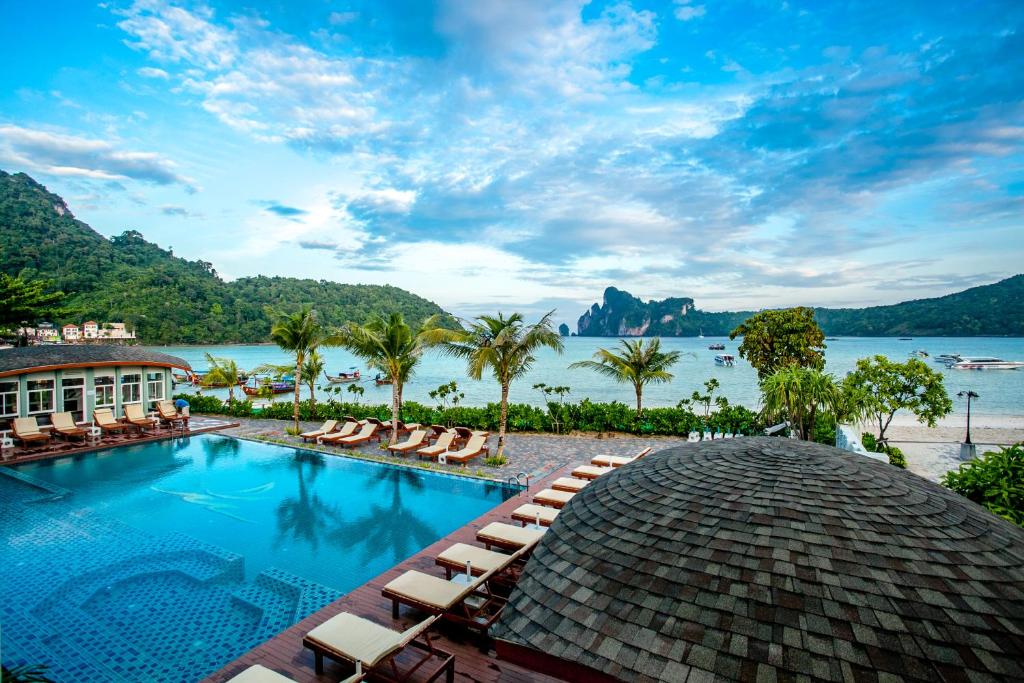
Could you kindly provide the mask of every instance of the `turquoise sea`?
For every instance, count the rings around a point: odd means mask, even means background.
[[[663,347],[686,354],[674,370],[675,378],[671,383],[649,386],[645,392],[645,406],[671,406],[701,387],[712,376],[721,382],[721,392],[732,402],[756,408],[758,400],[756,372],[741,358],[734,367],[718,367],[714,362],[715,353],[736,353],[739,341],[711,337],[703,338],[663,338]],[[530,375],[512,384],[511,401],[542,405],[542,396],[531,387],[537,383],[568,386],[572,389],[566,400],[618,401],[633,403],[632,387],[616,384],[589,370],[568,370],[569,363],[591,357],[596,349],[618,344],[616,338],[566,337],[564,354],[541,350]],[[895,360],[906,359],[913,350],[925,350],[932,356],[948,353],[979,356],[994,356],[1009,360],[1024,360],[1024,338],[915,338],[908,341],[891,338],[851,338],[828,340],[826,352],[827,370],[840,378],[853,368],[859,358],[881,353]],[[981,414],[1024,414],[1024,370],[953,371],[929,360],[925,360],[944,373],[948,391],[954,399],[955,412],[963,412],[966,406],[954,395],[969,388],[981,395],[971,408]],[[478,382],[466,378],[464,362],[434,353],[425,357],[405,391],[405,399],[431,404],[428,392],[454,379],[465,394],[464,405],[482,405],[500,398],[497,383],[490,377]],[[275,346],[266,345],[155,347],[159,350],[187,359],[198,372],[206,369],[205,353],[234,359],[241,368],[250,369],[263,363],[288,364],[289,357]],[[376,387],[366,366],[344,349],[322,349],[331,375],[358,366],[365,378],[363,401],[378,403],[390,402],[390,386]],[[708,351],[707,345],[718,342],[725,344],[726,351]],[[226,390],[206,390],[202,392],[226,396]],[[327,396],[321,389],[317,396]]]

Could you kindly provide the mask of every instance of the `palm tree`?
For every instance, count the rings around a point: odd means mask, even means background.
[[[309,306],[304,306],[299,311],[278,317],[271,329],[271,340],[284,350],[295,355],[295,387],[293,409],[294,429],[298,431],[299,415],[299,402],[302,368],[307,355],[325,341],[325,334],[316,314]]]
[[[325,362],[318,350],[314,348],[307,357],[302,367],[302,376],[304,383],[309,387],[311,411],[314,416],[316,412],[315,385],[320,376],[324,372]]]
[[[679,359],[682,354],[678,351],[663,352],[660,348],[660,338],[653,338],[646,345],[643,339],[631,340],[620,340],[621,351],[610,350],[602,348],[595,352],[593,360],[578,361],[570,365],[570,369],[583,368],[594,370],[618,382],[632,384],[635,389],[637,417],[642,415],[642,396],[644,387],[650,383],[663,383],[671,381],[674,376],[668,371]]]
[[[234,389],[239,384],[240,372],[234,359],[216,358],[207,352],[205,356],[210,369],[203,377],[202,382],[204,386],[217,386],[226,385],[229,390],[228,403],[234,403]]]
[[[801,440],[810,440],[813,436],[817,419],[823,413],[835,414],[844,412],[845,408],[841,393],[832,376],[819,370],[790,365],[782,368],[765,378],[761,384],[763,412],[768,416],[785,415]]]
[[[391,444],[397,440],[397,423],[400,418],[403,385],[410,378],[425,351],[431,346],[445,339],[448,332],[439,327],[440,315],[435,315],[425,320],[420,328],[415,331],[405,322],[401,313],[394,312],[387,318],[376,316],[364,325],[349,323],[341,329],[338,335],[338,344],[347,348],[357,356],[365,360],[368,366],[383,373],[392,382],[392,417]]]
[[[553,329],[551,321],[552,310],[533,325],[525,325],[522,314],[514,313],[507,318],[499,312],[497,316],[480,316],[465,330],[450,332],[442,342],[442,349],[451,355],[465,359],[469,376],[474,379],[480,379],[486,369],[490,368],[501,387],[500,422],[496,456],[503,456],[507,426],[509,389],[512,381],[528,372],[535,360],[533,353],[541,347],[548,347],[561,354],[563,345],[560,335]]]

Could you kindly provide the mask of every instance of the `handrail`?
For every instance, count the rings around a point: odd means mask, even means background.
[[[507,482],[510,486],[514,485],[522,487],[517,496],[529,489],[530,481],[530,475],[525,472],[520,472],[513,476],[509,476]],[[525,477],[526,482],[525,486],[521,480],[521,478]]]

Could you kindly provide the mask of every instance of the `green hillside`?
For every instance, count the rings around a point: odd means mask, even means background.
[[[86,224],[74,218],[63,200],[23,173],[11,174],[0,171],[0,273],[50,279],[69,295],[68,303],[76,313],[68,320],[53,321],[77,323],[87,320],[127,322],[145,343],[207,343],[267,341],[270,323],[267,307],[292,307],[309,302],[318,310],[326,324],[333,326],[351,320],[362,321],[372,314],[398,310],[413,322],[443,311],[438,305],[401,289],[388,286],[343,284],[308,279],[255,277],[226,282],[219,277],[210,262],[184,260],[148,241],[137,231],[129,231],[108,240]]]
[[[942,297],[909,301],[893,305],[854,309],[815,308],[815,317],[826,334],[842,336],[1024,336],[1024,275],[1017,275],[993,284],[976,287]],[[672,298],[645,302],[627,292],[610,287],[605,290],[603,304],[594,304],[578,321],[578,336],[697,336],[701,331],[708,336],[724,336],[753,313],[751,311],[727,312],[706,312],[696,308],[692,298]]]

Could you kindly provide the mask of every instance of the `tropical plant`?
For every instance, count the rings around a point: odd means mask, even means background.
[[[555,433],[561,433],[561,417],[565,396],[571,392],[571,388],[567,386],[549,386],[545,383],[537,383],[531,387],[541,393],[543,402],[547,406]],[[550,398],[555,394],[558,398],[557,404]]]
[[[729,338],[734,339],[738,336],[744,336],[738,348],[739,355],[747,360],[757,371],[759,380],[763,380],[781,368],[792,365],[820,370],[824,369],[824,334],[814,319],[814,310],[805,306],[787,309],[763,311],[753,315],[730,332]]]
[[[697,390],[693,391],[690,398],[686,403],[696,403],[704,406],[704,414],[705,418],[710,417],[710,409],[713,402],[717,404],[721,409],[728,405],[728,401],[725,396],[714,397],[714,393],[720,386],[720,382],[715,378],[711,378],[703,383],[705,388],[706,394],[700,394]]]
[[[353,395],[353,400],[358,404],[360,399],[365,392],[365,388],[362,386],[354,383],[350,383],[347,388],[347,391]]]
[[[1024,526],[1024,441],[1008,447],[1002,447],[997,451],[986,452],[980,457],[963,464],[954,472],[949,472],[942,478],[941,483],[952,490],[987,508],[991,512],[1019,526]]]
[[[0,680],[4,683],[51,683],[52,679],[49,678],[47,674],[48,665],[44,664],[26,664],[9,667],[5,665],[0,666]]]
[[[307,355],[326,341],[325,331],[320,324],[316,313],[307,305],[295,312],[278,316],[270,331],[271,340],[284,350],[294,355],[295,363],[293,414],[294,428],[298,430],[299,418],[299,406],[302,369]]]
[[[0,332],[6,332],[21,328],[47,318],[52,318],[65,312],[60,306],[64,298],[63,292],[51,291],[53,283],[46,280],[29,280],[0,273]],[[21,343],[25,341],[22,334]]]
[[[394,312],[387,318],[376,316],[364,325],[349,323],[342,328],[338,337],[338,342],[359,357],[365,360],[368,366],[380,371],[392,382],[391,437],[392,445],[397,439],[397,423],[400,418],[403,385],[411,376],[426,350],[445,339],[451,332],[440,327],[441,316],[433,316],[427,319],[419,329],[414,331],[405,321],[401,313]]]
[[[208,370],[202,379],[202,385],[207,387],[220,386],[227,386],[229,395],[228,401],[233,404],[235,387],[239,385],[241,373],[236,363],[233,359],[215,357],[206,352],[205,357],[208,364]]]
[[[301,374],[303,383],[305,383],[309,389],[310,401],[314,415],[317,413],[315,409],[316,403],[315,392],[316,384],[323,373],[325,368],[325,361],[316,348],[310,351],[303,364]]]
[[[816,423],[821,414],[834,415],[840,400],[840,390],[832,376],[815,369],[789,365],[781,368],[761,382],[763,414],[768,418],[784,416],[789,420],[791,429],[795,430],[801,440],[811,440],[816,432]]]
[[[904,362],[895,362],[882,355],[876,355],[872,358],[858,359],[855,369],[847,375],[843,383],[844,391],[849,395],[855,395],[863,413],[876,423],[878,428],[877,441],[884,445],[887,440],[885,434],[898,410],[908,410],[922,422],[930,427],[935,425],[938,419],[950,413],[952,409],[952,402],[945,389],[942,374],[933,370],[924,362],[914,357]]]
[[[681,353],[677,351],[661,352],[659,337],[646,342],[642,339],[620,341],[621,351],[616,351],[602,348],[595,352],[594,359],[575,362],[568,367],[572,369],[579,368],[591,369],[618,382],[632,384],[635,392],[636,400],[636,413],[638,417],[642,414],[642,396],[644,387],[650,383],[663,383],[671,381],[674,377],[668,370],[680,359]]]
[[[514,313],[507,317],[500,313],[495,316],[480,316],[473,321],[467,330],[451,331],[442,340],[441,348],[449,354],[466,360],[468,375],[474,379],[480,379],[485,371],[489,368],[500,386],[500,415],[498,440],[496,455],[503,456],[508,419],[508,393],[512,381],[526,374],[535,362],[534,354],[539,348],[546,347],[561,353],[563,348],[562,340],[552,326],[551,318],[554,310],[542,317],[536,324],[526,325],[522,314]]]
[[[440,385],[435,389],[428,393],[429,397],[439,401],[439,410],[447,410],[451,401],[451,407],[456,407],[465,396],[464,392],[460,392],[456,381],[452,381],[448,383]]]

